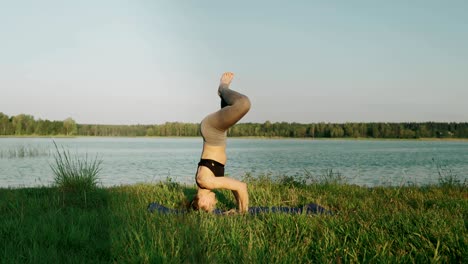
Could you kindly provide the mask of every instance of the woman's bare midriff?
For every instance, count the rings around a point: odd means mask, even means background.
[[[212,146],[207,144],[203,144],[203,149],[201,157],[203,159],[211,159],[223,164],[226,164],[227,159],[226,152],[226,146]]]

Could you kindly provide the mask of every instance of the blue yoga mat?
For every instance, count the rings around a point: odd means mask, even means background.
[[[264,213],[276,213],[299,214],[331,214],[331,212],[324,208],[319,205],[311,203],[313,204],[308,204],[302,207],[279,207],[275,206],[271,207],[250,207],[248,211],[250,215],[254,215]],[[147,210],[152,213],[155,212],[165,214],[182,214],[190,212],[182,209],[171,209],[157,203],[149,203]],[[215,209],[213,213],[218,214],[222,214],[226,212],[219,209]]]

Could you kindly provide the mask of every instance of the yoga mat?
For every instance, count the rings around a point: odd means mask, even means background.
[[[330,215],[331,213],[330,211],[324,208],[319,205],[311,203],[306,205],[302,207],[280,207],[276,206],[270,207],[249,207],[248,214],[254,215],[264,213],[276,213],[299,214],[325,214]],[[155,212],[163,214],[184,214],[190,212],[183,209],[173,209],[169,208],[154,202],[149,204],[147,210],[151,213]],[[213,212],[215,214],[222,214],[226,212],[216,208]]]

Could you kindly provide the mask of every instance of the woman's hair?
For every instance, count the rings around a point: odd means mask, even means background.
[[[200,209],[198,204],[199,200],[198,194],[193,197],[193,198],[189,203],[187,207],[188,210],[198,210]]]
[[[211,212],[214,208],[214,207],[217,202],[217,201],[215,197],[213,201],[211,198],[211,194],[208,198],[207,196],[209,195],[201,195],[197,193],[194,197],[187,205],[187,210],[203,210],[209,212]],[[214,196],[214,193],[210,192],[213,196]]]

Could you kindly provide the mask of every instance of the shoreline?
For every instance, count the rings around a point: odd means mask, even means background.
[[[277,137],[254,136],[232,137],[228,137],[228,139],[250,139],[273,140],[335,140],[358,141],[453,141],[468,142],[468,138],[362,138],[364,137],[353,138],[345,137],[329,138],[321,137],[323,138],[307,137]],[[183,139],[192,138],[201,138],[201,136],[87,136],[79,135],[73,136],[59,135],[53,136],[31,135],[0,135],[0,139],[5,138],[47,138],[74,139],[72,138],[149,138],[147,139],[156,138],[168,138],[172,139],[179,138]]]

